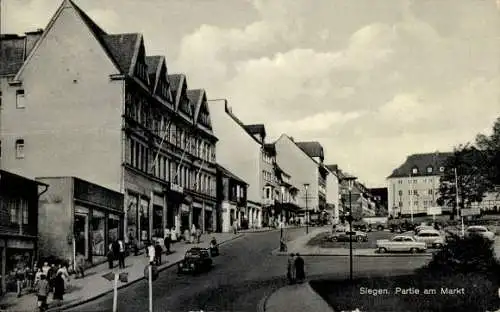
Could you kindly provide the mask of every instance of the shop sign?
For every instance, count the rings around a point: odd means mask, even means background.
[[[170,183],[170,190],[175,192],[182,193],[183,193],[183,187],[179,185],[172,183]]]

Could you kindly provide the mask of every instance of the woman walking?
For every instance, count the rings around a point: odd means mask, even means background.
[[[63,274],[62,272],[58,272],[57,275],[54,280],[54,288],[53,299],[56,303],[57,307],[61,305],[63,300],[63,296],[65,292],[65,285],[64,280],[62,276]]]

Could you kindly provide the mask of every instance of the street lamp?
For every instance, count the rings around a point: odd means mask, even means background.
[[[348,176],[350,177],[345,177],[344,180],[347,181],[348,185],[349,197],[349,214],[347,218],[348,218],[349,226],[349,248],[350,254],[349,252],[350,258],[350,281],[354,280],[353,279],[353,259],[352,238],[352,223],[353,219],[352,212],[352,191],[354,184],[354,183],[357,178],[353,176]]]
[[[306,234],[308,234],[308,221],[309,217],[308,208],[308,191],[309,183],[304,183],[305,193],[305,205],[306,213],[305,211],[306,223]]]

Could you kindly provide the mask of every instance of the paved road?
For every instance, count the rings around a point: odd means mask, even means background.
[[[194,277],[188,276],[178,276],[174,268],[161,272],[159,278],[154,283],[154,311],[256,311],[260,300],[271,291],[285,284],[284,278],[286,266],[286,257],[271,255],[271,251],[276,248],[279,240],[279,232],[249,233],[243,238],[226,244],[221,247],[221,256],[215,258],[215,267],[211,272]],[[407,271],[420,266],[424,264],[426,260],[421,257],[404,257],[390,258],[355,258],[354,267],[355,272],[361,274],[387,274]],[[305,257],[307,274],[312,278],[325,277],[333,277],[344,278],[348,275],[349,258],[341,257]],[[148,311],[148,289],[145,280],[119,291],[118,306],[118,311]],[[112,295],[108,295],[97,300],[73,309],[72,311],[111,311],[112,305]],[[289,235],[292,239],[304,233],[304,229],[289,230]]]

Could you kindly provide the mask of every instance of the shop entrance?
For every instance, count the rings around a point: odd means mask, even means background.
[[[167,208],[166,225],[167,228],[172,229],[175,225],[175,211],[177,211],[178,207],[179,206],[174,206],[174,204],[170,202]]]
[[[195,228],[200,228],[202,227],[202,223],[201,216],[202,209],[197,207],[193,207],[192,212],[193,210],[193,218],[192,223],[197,227]]]
[[[158,237],[163,237],[164,232],[163,225],[163,207],[158,205],[153,205],[153,236]]]
[[[80,214],[76,213],[74,223],[74,233],[76,253],[83,255],[85,259],[89,259],[89,252],[88,248],[89,244],[88,239],[89,235],[88,230],[88,214]]]

